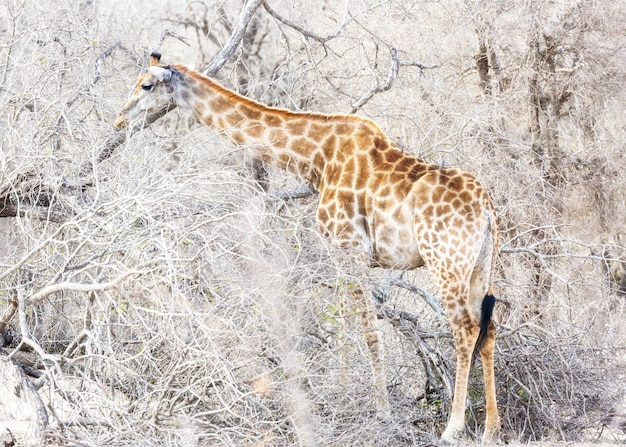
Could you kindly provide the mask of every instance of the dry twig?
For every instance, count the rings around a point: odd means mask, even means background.
[[[433,64],[426,64],[416,61],[402,61],[398,59],[397,50],[394,48],[391,49],[391,59],[392,63],[390,69],[387,79],[384,84],[378,85],[372,89],[353,104],[353,107],[350,113],[356,113],[361,108],[375,95],[389,90],[392,86],[399,73],[399,68],[402,66],[415,66],[420,68],[420,70],[437,68],[437,65]]]

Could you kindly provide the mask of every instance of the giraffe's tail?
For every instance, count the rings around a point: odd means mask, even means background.
[[[491,321],[496,301],[496,297],[493,295],[488,293],[483,299],[481,306],[480,328],[479,335],[474,348],[473,355],[473,360],[476,357],[483,345],[488,333],[489,325]]]

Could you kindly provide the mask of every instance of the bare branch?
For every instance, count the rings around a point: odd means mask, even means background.
[[[350,113],[355,113],[362,107],[375,95],[389,90],[392,86],[396,78],[397,78],[400,66],[414,66],[418,67],[422,70],[436,68],[437,64],[426,64],[416,61],[399,61],[396,48],[391,48],[391,56],[392,64],[390,68],[389,74],[385,83],[381,85],[378,85],[367,93],[360,99],[354,103],[353,107]]]
[[[2,338],[4,332],[9,322],[17,310],[17,301],[13,299],[9,299],[7,306],[4,310],[2,317],[0,319],[0,338]]]
[[[427,64],[417,61],[406,61],[400,60],[399,63],[400,66],[408,66],[417,67],[421,69],[419,70],[439,68],[437,64]]]
[[[37,219],[43,221],[48,221],[56,223],[64,223],[69,219],[69,215],[61,210],[56,210],[49,206],[48,207],[35,205],[21,204],[11,199],[5,198],[0,211],[0,218],[7,217],[28,217]],[[0,200],[4,200],[1,197]]]
[[[52,294],[63,291],[68,291],[87,292],[100,291],[115,288],[124,280],[131,276],[142,275],[147,272],[140,270],[129,270],[110,281],[102,283],[82,284],[78,283],[66,282],[48,285],[36,293],[32,295],[25,300],[25,305],[32,305],[44,299]]]
[[[410,291],[418,295],[423,298],[426,302],[436,313],[442,317],[445,317],[445,313],[442,308],[440,304],[440,299],[434,296],[429,294],[422,289],[400,278],[395,278],[390,281],[390,284]]]
[[[173,37],[180,41],[184,44],[188,46],[190,46],[186,37],[182,36],[179,34],[168,29],[164,29],[161,33],[155,49],[155,51],[159,51],[159,50],[165,39],[167,36]]]
[[[226,62],[236,51],[244,37],[247,28],[262,0],[250,0],[245,6],[241,13],[236,27],[229,40],[224,47],[213,59],[209,66],[204,72],[207,76],[213,76],[223,67]]]
[[[448,397],[452,395],[453,385],[453,381],[450,372],[450,367],[446,363],[445,356],[439,347],[432,347],[424,340],[429,338],[434,339],[451,338],[451,334],[428,333],[420,328],[421,318],[411,313],[394,309],[389,306],[385,305],[380,294],[374,294],[377,304],[377,315],[388,322],[393,326],[402,334],[414,343],[414,345],[420,354],[420,359],[429,380],[430,385],[435,388],[438,394]],[[445,393],[441,388],[445,388]]]
[[[315,189],[311,184],[307,183],[307,184],[291,189],[287,190],[282,190],[269,193],[269,195],[275,198],[282,200],[288,200],[304,198],[314,195],[317,191]]]
[[[346,21],[342,24],[334,34],[324,37],[313,33],[299,26],[293,22],[285,18],[280,15],[273,9],[269,5],[266,0],[261,1],[265,10],[273,17],[280,22],[297,31],[306,37],[310,38],[321,43],[325,43],[332,39],[337,37],[340,34],[341,30],[345,25],[348,22]]]
[[[131,135],[147,127],[176,107],[176,105],[171,105],[152,114],[146,116],[144,120],[130,128],[122,130],[114,130],[105,142],[96,159],[96,165],[106,160],[112,156],[114,151],[125,142],[129,135]],[[88,176],[91,172],[93,168],[92,161],[84,162],[79,171],[79,177]],[[86,182],[82,185],[86,187],[94,185],[90,182]]]
[[[50,233],[49,237],[43,240],[37,244],[31,249],[22,255],[22,257],[9,268],[0,274],[0,281],[4,280],[17,271],[33,256],[66,230],[72,228],[79,226],[87,218],[83,217],[70,221],[64,223]]]
[[[108,47],[97,57],[94,65],[95,75],[92,81],[91,86],[95,85],[100,80],[101,76],[101,66],[105,58],[111,55],[115,49],[119,48],[123,48],[121,41],[118,41]]]
[[[85,92],[90,90],[93,86],[97,84],[101,78],[101,66],[104,59],[112,54],[115,49],[122,47],[122,41],[117,41],[102,51],[100,55],[96,59],[94,66],[95,75],[92,81],[77,92],[75,96],[66,103],[67,108],[71,107]],[[59,117],[59,123],[63,117]]]

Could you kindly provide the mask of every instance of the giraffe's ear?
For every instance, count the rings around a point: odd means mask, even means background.
[[[166,82],[170,80],[172,76],[172,72],[169,69],[158,66],[152,66],[149,68],[149,72],[154,76],[161,82]]]

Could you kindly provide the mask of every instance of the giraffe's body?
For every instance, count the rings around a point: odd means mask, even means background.
[[[183,65],[161,66],[158,55],[152,54],[150,71],[140,78],[134,91],[114,124],[119,128],[149,113],[174,105],[190,109],[207,126],[221,131],[235,144],[248,146],[267,162],[288,170],[311,183],[319,192],[317,219],[320,230],[341,245],[360,248],[366,253],[373,265],[397,269],[411,269],[426,265],[440,291],[457,346],[457,371],[451,417],[441,439],[451,442],[463,428],[468,376],[472,354],[482,326],[480,353],[483,361],[486,392],[486,424],[483,442],[490,443],[496,440],[499,422],[496,404],[493,363],[495,327],[490,317],[493,300],[491,286],[494,254],[497,246],[496,216],[490,198],[476,179],[469,173],[428,164],[400,149],[372,121],[352,115],[332,115],[296,112],[268,107],[230,91],[209,78]],[[382,359],[382,349],[376,332],[371,326],[367,338],[374,364]],[[374,369],[377,393],[386,393],[384,371]],[[386,396],[380,401],[387,406]]]

